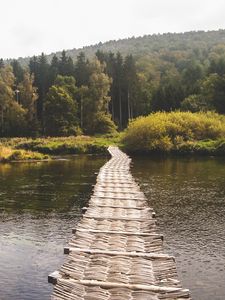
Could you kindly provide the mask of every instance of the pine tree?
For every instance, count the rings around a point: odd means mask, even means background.
[[[117,108],[117,110],[115,110],[116,115],[119,117],[115,118],[118,120],[119,128],[122,129],[123,127],[123,120],[122,101],[122,90],[123,70],[123,60],[122,55],[118,52],[116,56],[115,63],[115,71],[113,81],[113,94],[115,101],[115,108]]]
[[[88,85],[89,77],[90,75],[89,64],[88,60],[86,60],[84,52],[80,52],[80,53],[77,57],[77,61],[75,65],[75,77],[78,88],[79,87],[83,85],[86,86]]]
[[[127,109],[124,109],[125,111],[127,110],[127,120],[125,120],[126,125],[127,124],[129,119],[132,119],[134,116],[134,108],[136,103],[134,102],[136,101],[135,96],[135,91],[137,83],[137,73],[136,69],[135,62],[132,55],[129,55],[125,57],[123,68],[123,79],[124,89],[125,103],[127,103]]]
[[[74,66],[72,58],[67,56],[65,50],[63,50],[62,53],[61,57],[59,61],[58,66],[59,74],[63,76],[73,76],[74,74]]]
[[[49,80],[50,86],[54,84],[56,78],[59,73],[59,60],[57,56],[55,54],[52,59],[51,64],[49,68]]]
[[[34,84],[37,88],[38,93],[37,106],[37,117],[41,124],[43,125],[43,114],[44,100],[49,88],[51,84],[49,75],[49,71],[50,65],[48,64],[46,56],[45,56],[43,52],[39,58],[38,56],[38,58],[34,56],[30,61],[29,65],[31,74],[34,74]]]
[[[4,66],[4,61],[1,57],[0,62],[0,68],[3,68]]]
[[[13,73],[15,77],[15,80],[16,86],[21,82],[22,82],[24,75],[24,69],[23,69],[17,59],[16,61],[15,58],[11,63],[11,65],[13,69]]]

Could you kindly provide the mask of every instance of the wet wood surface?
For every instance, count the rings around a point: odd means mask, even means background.
[[[57,271],[49,275],[49,281],[55,285],[51,299],[56,300],[65,299],[84,300],[158,300],[162,299],[173,300],[179,300],[190,299],[189,290],[183,289],[177,275],[175,260],[173,256],[168,255],[163,252],[163,236],[157,230],[155,215],[153,208],[149,207],[147,199],[131,175],[130,166],[131,159],[116,147],[108,147],[112,158],[100,169],[88,207],[84,209],[85,212],[81,220],[73,230],[73,236],[68,245],[63,252],[68,255],[62,267]]]

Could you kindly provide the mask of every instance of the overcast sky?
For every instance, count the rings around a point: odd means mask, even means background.
[[[1,12],[0,19],[0,58],[14,58],[28,56],[37,55],[43,52],[47,54],[65,49],[77,48],[110,40],[155,33],[172,32],[183,32],[193,30],[216,30],[225,28],[225,0],[38,0],[0,0],[0,7]]]

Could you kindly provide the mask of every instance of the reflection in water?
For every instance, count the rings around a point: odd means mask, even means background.
[[[3,300],[15,299],[20,300],[42,300],[49,299],[52,288],[47,282],[47,275],[59,267],[62,263],[64,259],[63,254],[63,247],[68,239],[71,235],[71,230],[77,222],[80,212],[80,208],[84,206],[90,195],[96,177],[95,172],[98,172],[100,167],[105,163],[106,159],[92,156],[76,156],[69,160],[32,163],[20,163],[0,165],[0,268],[0,299]]]
[[[192,294],[193,300],[224,300],[225,296],[225,287],[224,283],[225,273],[225,158],[136,158],[133,165],[132,172],[150,201],[150,205],[154,207],[160,227],[161,231],[165,236],[165,250],[171,254],[175,255],[179,274],[184,286],[190,288]]]

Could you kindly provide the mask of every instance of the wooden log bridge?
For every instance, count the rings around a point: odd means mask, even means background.
[[[144,195],[130,173],[130,158],[116,147],[109,147],[109,151],[112,157],[100,170],[92,197],[89,202],[89,207],[84,209],[85,212],[81,220],[73,231],[73,237],[63,252],[69,255],[60,270],[49,275],[48,280],[55,285],[51,299],[58,300],[62,299],[87,300],[158,300],[162,299],[173,300],[191,299],[188,290],[182,288],[177,274],[174,257],[163,253],[163,238],[157,231],[154,210],[150,208]]]

